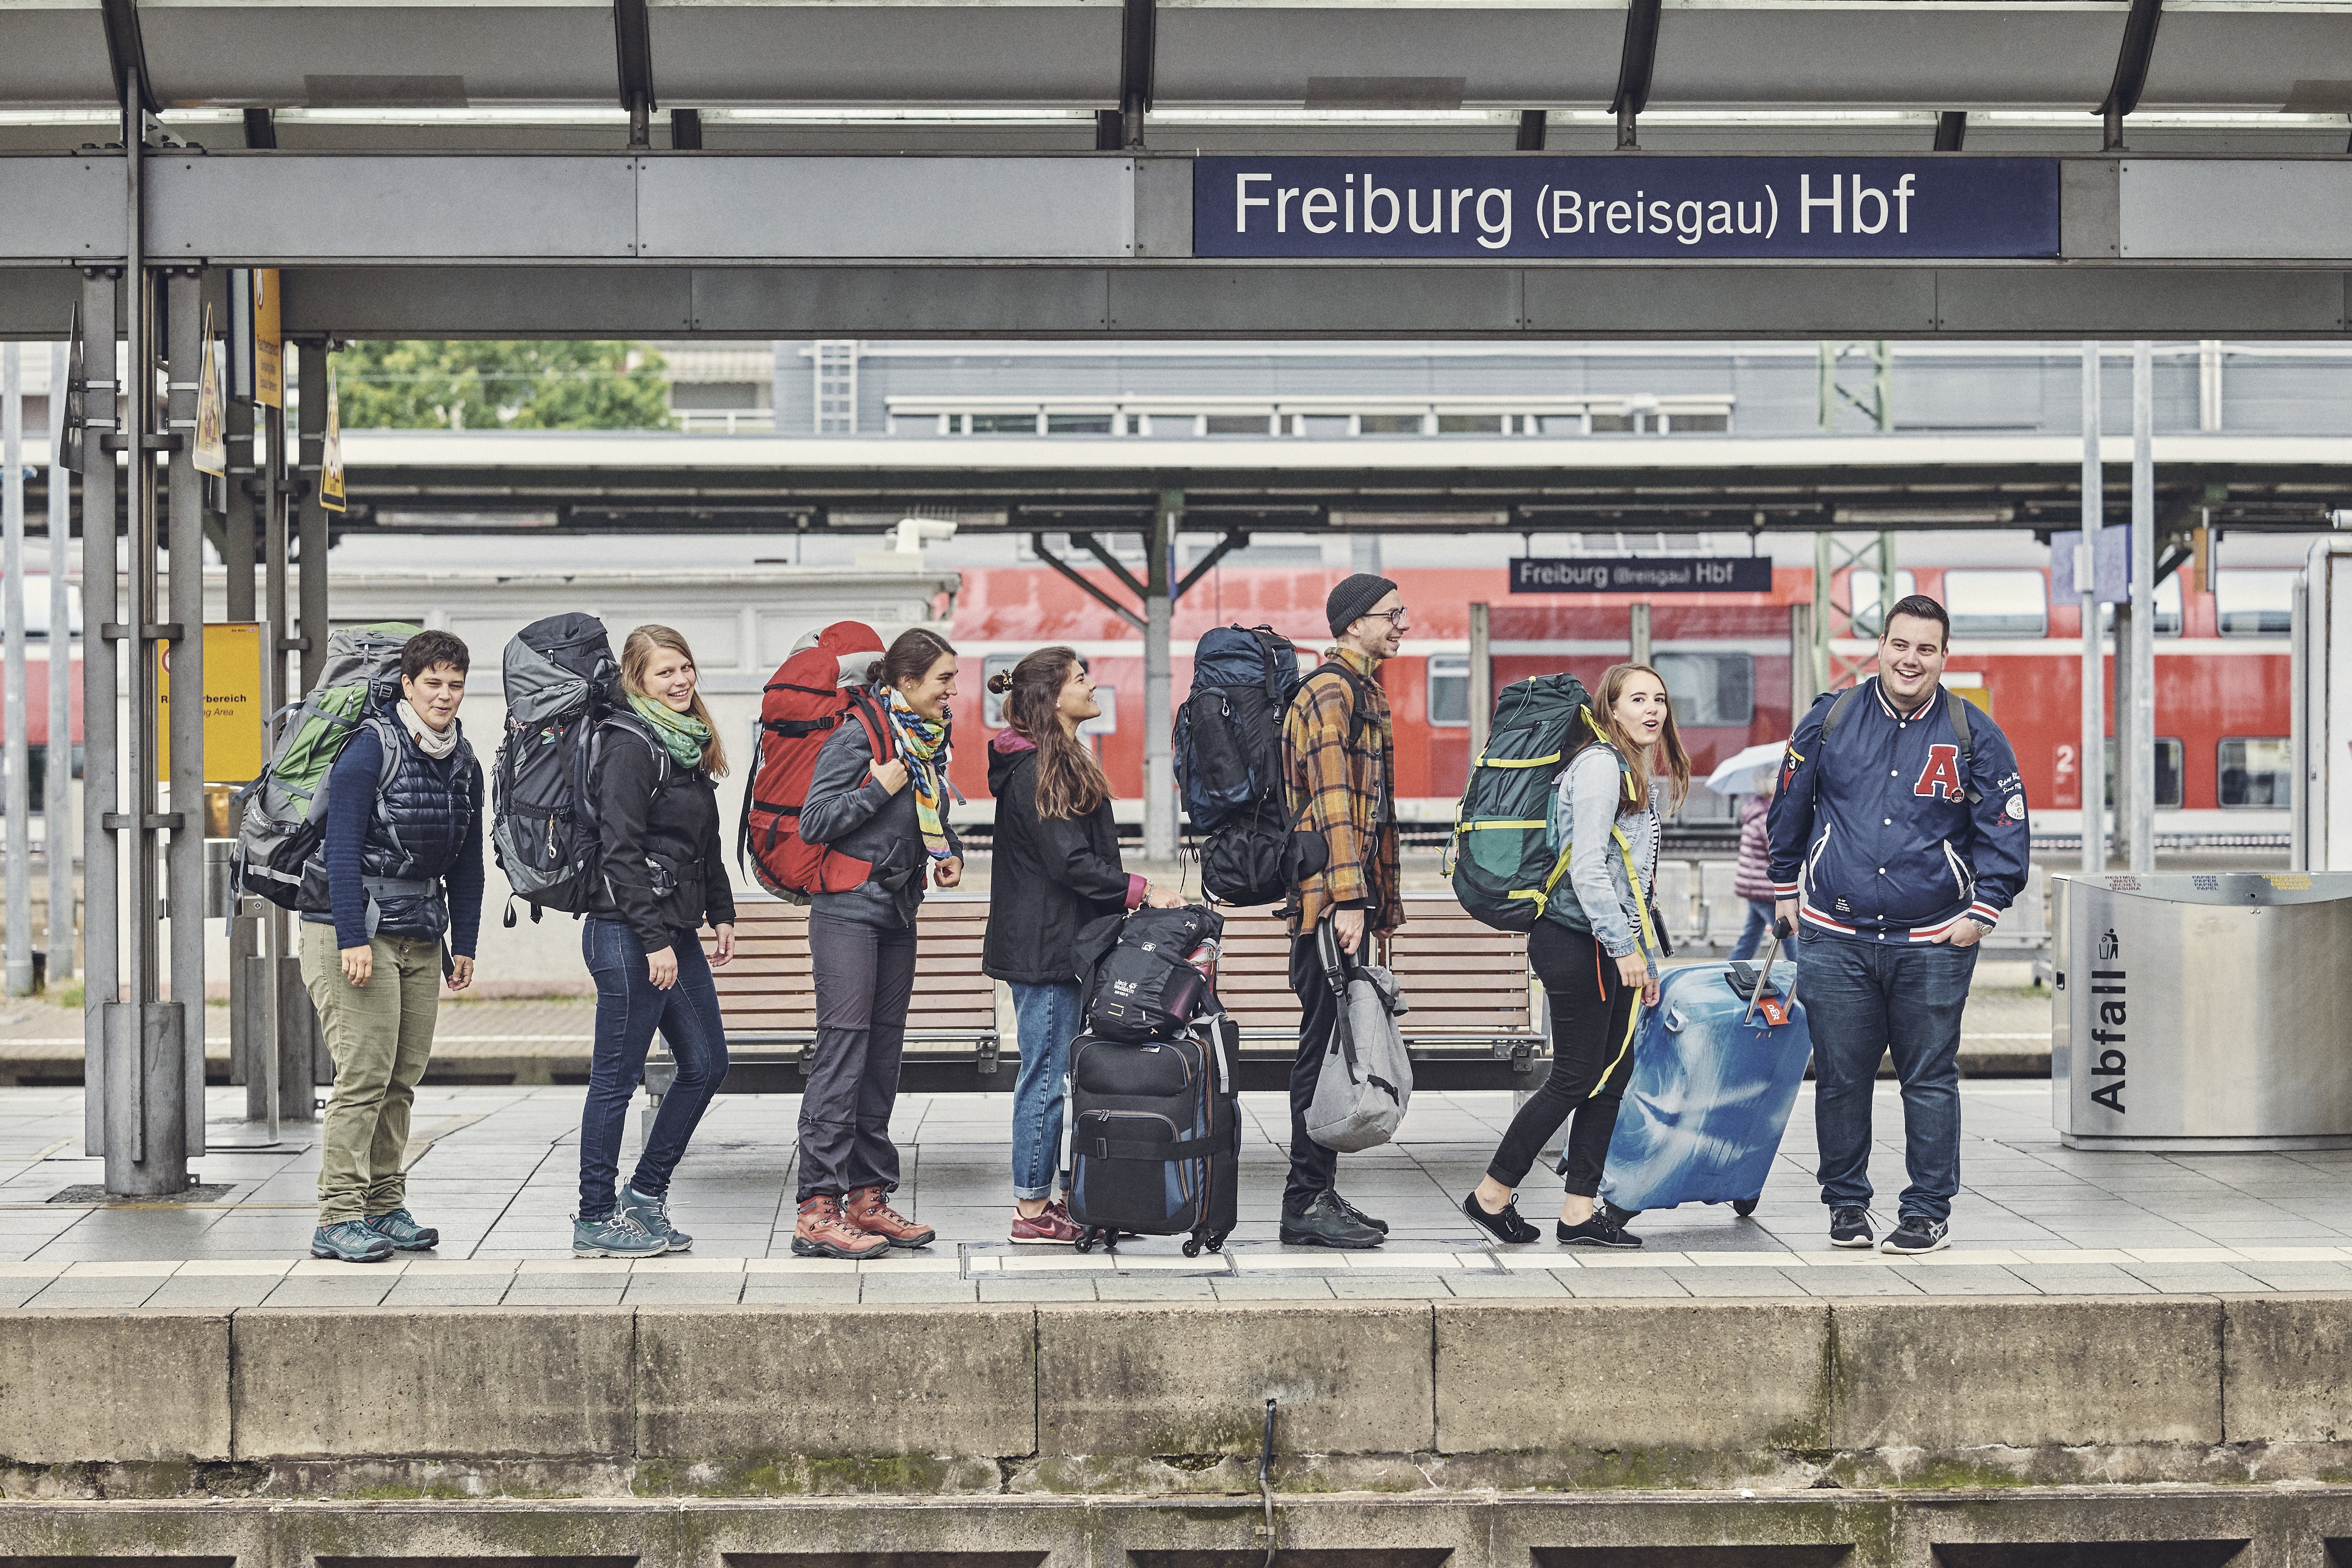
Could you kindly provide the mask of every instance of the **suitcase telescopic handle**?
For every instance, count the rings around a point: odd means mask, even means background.
[[[1784,918],[1776,918],[1772,930],[1772,944],[1767,954],[1763,968],[1750,994],[1748,1009],[1743,1016],[1743,1026],[1753,1022],[1756,1012],[1766,994],[1772,970],[1780,956],[1783,941],[1793,934],[1790,922]],[[1792,984],[1788,1000],[1792,1005],[1794,997],[1794,987]]]

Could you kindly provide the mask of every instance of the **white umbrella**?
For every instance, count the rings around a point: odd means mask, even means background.
[[[1706,781],[1707,787],[1720,795],[1732,795],[1765,793],[1770,776],[1780,765],[1787,745],[1782,741],[1749,746],[1717,765]]]

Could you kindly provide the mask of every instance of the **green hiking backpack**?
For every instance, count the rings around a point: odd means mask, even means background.
[[[233,881],[242,891],[292,910],[326,907],[325,870],[320,852],[326,823],[328,786],[333,762],[360,725],[390,710],[399,700],[402,647],[422,628],[401,622],[344,627],[331,634],[320,678],[308,696],[272,717],[288,719],[265,772],[235,797],[245,806],[232,871]],[[399,758],[396,748],[386,747],[385,775]]]
[[[1497,930],[1523,932],[1532,930],[1542,913],[1558,872],[1546,833],[1553,794],[1591,700],[1577,678],[1564,673],[1517,680],[1499,696],[1486,744],[1470,770],[1443,865],[1460,903],[1472,916]]]

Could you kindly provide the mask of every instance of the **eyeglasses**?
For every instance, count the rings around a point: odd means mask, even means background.
[[[1368,612],[1366,616],[1359,618],[1381,618],[1388,621],[1392,627],[1403,628],[1407,624],[1410,611],[1405,607],[1401,606],[1389,611]]]

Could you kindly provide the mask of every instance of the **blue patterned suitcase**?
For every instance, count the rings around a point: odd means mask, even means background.
[[[1636,1035],[1633,1071],[1609,1150],[1600,1194],[1619,1210],[1636,1213],[1693,1203],[1731,1203],[1743,1216],[1756,1207],[1811,1054],[1793,962],[1778,962],[1778,944],[1765,966],[1694,965],[1669,971],[1663,978],[1659,1005],[1644,1014]],[[1755,1005],[1734,986],[1735,971],[1759,980],[1767,1000]]]

